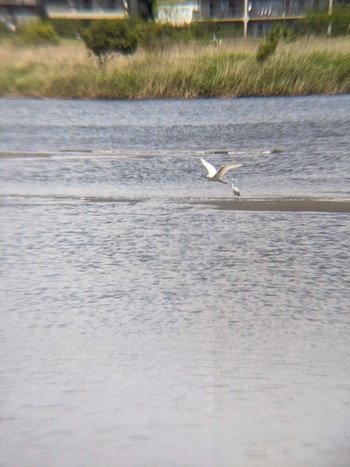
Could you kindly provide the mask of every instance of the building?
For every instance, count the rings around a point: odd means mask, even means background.
[[[282,22],[286,25],[290,25],[297,20],[303,18],[309,11],[320,12],[331,12],[333,7],[333,0],[180,0],[178,4],[171,0],[158,0],[157,21],[175,24],[184,24],[196,21],[211,21],[230,26],[235,25],[243,31],[244,35],[264,36],[275,22]],[[0,0],[0,18],[4,22],[11,18],[28,15],[48,17],[52,19],[67,19],[84,20],[107,19],[124,19],[131,15],[153,20],[153,0]]]
[[[0,0],[0,18],[4,23],[7,18],[15,19],[36,16],[47,17],[53,19],[94,20],[97,19],[124,19],[132,15],[138,16],[142,18],[153,18],[153,0]]]
[[[180,5],[183,11],[186,5],[188,10],[186,16],[187,22],[198,21],[210,21],[228,25],[235,24],[242,27],[245,36],[248,34],[258,36],[265,35],[275,22],[282,22],[286,25],[290,25],[297,20],[306,16],[310,11],[317,12],[330,12],[333,4],[333,0],[198,0],[198,4],[189,3]],[[173,16],[178,6],[173,4],[171,11]],[[163,12],[164,4],[157,9]]]
[[[5,24],[11,24],[10,20],[22,15],[25,16],[37,16],[40,12],[40,4],[39,0],[0,0],[0,20]]]

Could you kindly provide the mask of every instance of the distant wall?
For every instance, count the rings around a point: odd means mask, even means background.
[[[176,25],[181,25],[191,23],[193,20],[193,14],[198,8],[196,4],[192,5],[174,4],[160,4],[158,7],[157,17],[158,21],[164,23],[168,23]]]
[[[39,1],[37,0],[0,0],[0,6],[13,7],[21,7],[23,6],[36,7],[39,5]]]

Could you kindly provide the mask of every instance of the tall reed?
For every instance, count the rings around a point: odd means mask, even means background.
[[[220,97],[326,94],[350,93],[350,41],[344,38],[328,40],[311,39],[287,44],[283,43],[279,45],[275,54],[263,63],[258,63],[255,58],[258,45],[256,40],[245,40],[229,41],[218,47],[194,44],[177,46],[169,49],[148,51],[140,50],[132,57],[117,56],[104,71],[99,70],[94,58],[89,55],[82,43],[77,41],[65,42],[61,45],[36,48],[24,47],[9,41],[0,42],[0,96],[32,96],[37,97],[111,99],[125,98],[138,99]]]

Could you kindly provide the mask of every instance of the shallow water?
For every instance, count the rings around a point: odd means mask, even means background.
[[[0,99],[0,269],[1,307],[0,464],[6,466],[240,466],[348,466],[350,457],[349,290],[349,199],[350,96],[266,99],[129,102],[25,100]],[[206,182],[200,156],[217,165],[234,160],[243,166],[233,173],[243,196],[234,202],[228,185]]]

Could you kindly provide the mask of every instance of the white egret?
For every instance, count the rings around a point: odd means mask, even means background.
[[[239,187],[236,187],[234,183],[234,179],[231,179],[232,185],[232,190],[234,197],[234,199],[238,199],[239,196],[240,198],[240,192],[238,188]]]
[[[228,183],[222,179],[224,178],[222,178],[228,171],[236,168],[241,167],[241,164],[225,164],[223,165],[217,170],[213,165],[201,158],[201,161],[204,166],[207,170],[208,172],[207,177],[208,181],[218,181],[226,184]]]

